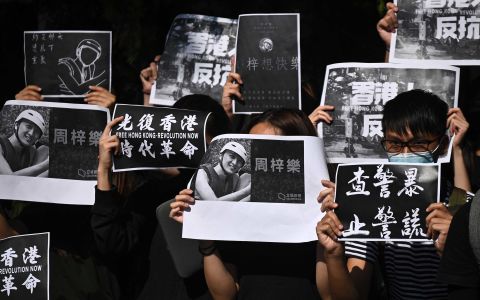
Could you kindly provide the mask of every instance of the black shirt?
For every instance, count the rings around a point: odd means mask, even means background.
[[[449,299],[480,299],[480,277],[479,268],[469,240],[469,223],[470,203],[467,203],[457,212],[453,218],[450,226],[446,243],[439,270],[438,280],[449,284]]]

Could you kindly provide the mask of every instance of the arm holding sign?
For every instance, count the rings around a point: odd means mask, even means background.
[[[235,268],[233,265],[224,263],[221,258],[218,250],[215,246],[215,241],[200,241],[199,250],[203,256],[205,277],[210,291],[214,299],[235,299],[236,294],[238,291],[238,281]],[[184,189],[175,197],[175,201],[170,204],[171,209],[169,216],[176,221],[183,224],[183,212],[189,209],[190,205],[194,204],[193,191],[189,189]]]
[[[95,193],[95,202],[92,208],[91,217],[91,225],[94,235],[95,242],[100,252],[110,255],[114,254],[121,255],[129,252],[138,242],[139,231],[142,226],[146,222],[144,217],[140,214],[126,210],[119,194],[111,182],[111,178],[112,156],[118,153],[120,145],[118,137],[115,135],[110,136],[110,132],[113,127],[123,120],[123,116],[119,116],[107,124],[103,133],[99,141],[99,162],[97,176],[97,185]]]
[[[229,118],[232,119],[233,117],[233,107],[232,102],[237,99],[243,101],[243,98],[240,92],[240,87],[243,83],[240,74],[232,72],[230,72],[228,76],[225,84],[223,90],[222,101],[222,105]]]
[[[355,258],[346,258],[343,244],[338,241],[338,238],[342,236],[343,226],[336,215],[333,211],[334,208],[338,208],[338,204],[334,202],[335,184],[323,179],[322,184],[327,188],[319,194],[318,201],[322,203],[321,210],[327,212],[318,224],[316,230],[319,243],[317,253],[317,286],[323,298],[328,299],[368,299],[369,288],[373,270],[371,263],[361,259]]]
[[[158,72],[158,61],[159,63],[161,56],[157,54],[154,58],[153,62],[151,62],[147,68],[142,69],[140,73],[140,77],[142,84],[142,88],[144,100],[144,105],[147,106],[149,105],[149,100],[153,83],[156,81]]]
[[[376,26],[377,31],[379,35],[384,42],[386,47],[385,62],[388,62],[389,58],[389,54],[390,48],[391,43],[392,33],[395,33],[398,26],[398,22],[396,14],[398,12],[398,8],[393,2],[388,2],[386,5],[387,11],[383,18],[379,20]]]

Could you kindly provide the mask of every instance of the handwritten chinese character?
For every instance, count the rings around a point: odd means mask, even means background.
[[[378,208],[378,212],[374,219],[380,221],[380,223],[373,223],[372,226],[374,227],[378,226],[382,226],[382,231],[380,234],[382,238],[386,239],[390,239],[391,232],[389,229],[389,224],[396,224],[397,222],[394,217],[390,207],[389,205],[387,211],[385,211],[385,207],[383,206],[380,208]]]
[[[389,187],[388,185],[393,182],[392,178],[396,178],[393,174],[388,168],[385,171],[383,170],[384,166],[383,164],[378,166],[377,167],[377,171],[375,175],[374,174],[374,179],[377,179],[378,181],[372,184],[376,187],[380,186],[381,188],[380,193],[380,197],[383,198],[389,198],[390,194]]]
[[[370,195],[370,192],[365,190],[365,181],[361,179],[365,179],[370,177],[369,176],[363,175],[365,171],[360,167],[358,167],[358,171],[354,172],[354,178],[349,181],[348,182],[348,183],[352,183],[352,187],[353,191],[350,191],[346,192],[347,197],[348,196],[361,194],[362,195]]]
[[[22,254],[23,260],[24,263],[27,264],[27,260],[30,264],[35,264],[37,263],[36,259],[41,257],[42,256],[38,255],[38,250],[36,246],[35,245],[32,247],[26,248],[24,249],[24,253]]]
[[[185,115],[181,121],[181,129],[184,130],[185,128],[186,127],[188,131],[194,131],[193,125],[194,126],[199,124],[196,121],[196,115]]]
[[[419,228],[420,224],[419,223],[420,220],[418,216],[419,211],[419,207],[411,210],[411,217],[408,211],[406,212],[405,217],[401,220],[404,224],[404,226],[401,232],[403,237],[404,236],[408,236],[410,239],[413,236],[419,237],[418,236],[426,237],[426,234],[424,233],[422,228]]]
[[[163,126],[163,130],[170,132],[171,130],[172,123],[178,123],[173,115],[174,114],[170,114],[161,119],[160,126]]]
[[[194,155],[195,151],[199,149],[198,148],[192,144],[187,140],[186,144],[184,145],[180,151],[182,152],[191,159],[191,156]],[[167,157],[168,159],[168,156]]]
[[[18,257],[18,256],[14,250],[12,249],[14,248],[10,248],[6,250],[5,250],[3,254],[2,253],[0,262],[4,262],[6,268],[7,267],[12,267],[13,263],[13,259]]]
[[[171,147],[173,143],[172,143],[169,138],[167,141],[162,141],[161,146],[162,144],[162,153],[161,151],[160,155],[165,155],[168,160],[170,155],[174,155],[176,154],[173,150],[172,152],[172,147]]]
[[[133,144],[132,146],[126,138],[125,141],[126,142],[121,142],[121,148],[122,154],[130,158],[132,157],[132,149],[134,148]]]
[[[154,114],[144,114],[140,119],[138,125],[137,123],[137,127],[139,127],[140,131],[146,130],[151,131],[155,130],[152,127],[151,129],[151,125],[153,121]]]
[[[31,294],[33,294],[33,289],[36,288],[37,283],[38,283],[41,281],[35,277],[30,273],[26,280],[21,284],[24,285],[27,290],[30,290]]]
[[[417,168],[411,168],[407,170],[406,169],[405,174],[407,178],[404,182],[405,186],[396,194],[399,196],[405,192],[405,194],[411,197],[412,197],[413,194],[419,194],[419,192],[417,192],[417,189],[421,191],[425,190],[420,186],[416,184]]]
[[[126,113],[123,121],[119,124],[118,129],[119,132],[123,127],[123,130],[127,131],[131,131],[133,128],[133,124],[131,122],[132,117],[127,113]]]
[[[17,290],[17,289],[14,285],[14,281],[13,283],[14,277],[11,275],[8,276],[10,277],[5,276],[2,280],[3,284],[3,288],[0,292],[6,292],[8,297],[9,295],[10,297],[10,291],[13,290]]]
[[[350,224],[349,228],[347,229],[343,232],[343,236],[346,237],[353,235],[366,235],[368,236],[370,232],[367,230],[361,230],[366,224],[359,221],[359,217],[355,214],[354,215],[354,221],[351,221]]]
[[[142,153],[142,156],[146,157],[146,152],[153,158],[155,158],[155,154],[154,150],[152,153],[151,149],[153,145],[153,143],[148,144],[148,141],[146,140],[144,140],[141,144],[138,151]]]

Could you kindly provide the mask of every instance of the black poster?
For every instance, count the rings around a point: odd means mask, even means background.
[[[342,240],[427,240],[426,215],[426,207],[438,199],[439,177],[439,164],[409,164],[405,165],[389,163],[387,164],[357,164],[339,165],[337,169],[335,200],[339,205],[335,212],[344,226]]]
[[[200,15],[184,14],[175,17],[170,29],[165,46],[158,67],[158,74],[155,89],[151,92],[150,103],[164,105],[173,105],[180,97],[192,94],[201,94],[208,95],[220,102],[228,74],[231,70],[231,58],[234,53],[237,29],[237,20]]]
[[[241,90],[244,101],[234,101],[233,109],[235,113],[249,114],[262,112],[268,109],[277,108],[301,108],[300,81],[300,48],[299,41],[300,33],[299,14],[270,14],[262,15],[239,15],[236,51],[236,62],[235,69],[241,76],[244,83]]]
[[[49,299],[49,233],[41,233],[37,234],[21,235],[0,240],[0,298],[12,300],[45,300]]]
[[[120,154],[114,157],[113,171],[118,171],[148,169],[156,169],[174,167],[197,168],[206,150],[205,128],[209,113],[198,111],[157,107],[150,107],[135,105],[125,105],[117,104],[114,113],[114,117],[124,116],[124,120],[118,125],[113,128],[112,133],[119,137],[121,146]]]
[[[100,86],[110,90],[111,84],[111,31],[25,31],[24,35],[25,81],[26,85],[39,85],[42,89],[42,95],[46,97],[83,97],[89,90],[89,86]]]
[[[294,203],[299,204],[305,204],[304,155],[304,140],[279,140],[232,138],[217,138],[210,144],[207,152],[201,162],[199,170],[192,181],[192,187],[198,200],[218,200],[238,202]],[[210,189],[214,194],[215,199],[208,198]],[[227,174],[224,181],[222,175],[217,174]]]

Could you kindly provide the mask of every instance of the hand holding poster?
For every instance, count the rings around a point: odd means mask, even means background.
[[[332,105],[336,108],[332,112],[333,122],[330,126],[320,123],[319,133],[324,139],[326,155],[329,162],[335,163],[377,161],[386,159],[386,154],[380,143],[383,137],[382,121],[384,105],[400,93],[414,89],[422,89],[430,91],[437,95],[451,107],[457,107],[459,79],[459,68],[447,66],[427,67],[421,67],[410,64],[392,64],[342,63],[329,65],[327,67],[322,96],[321,105]],[[445,156],[438,159],[442,162],[449,161],[450,151]]]
[[[427,215],[426,209],[430,203],[438,202],[440,185],[439,177],[440,173],[439,164],[403,164],[388,163],[384,164],[354,164],[338,165],[336,179],[335,202],[339,204],[335,212],[345,229],[342,235],[342,240],[399,241],[399,240],[420,241],[428,240],[425,220]]]
[[[479,2],[467,0],[458,1],[436,0],[394,0],[399,9],[397,16],[399,26],[392,38],[389,57],[389,61],[394,63],[419,61],[438,62],[455,65],[480,65],[480,49],[478,45],[480,38],[479,16],[480,18]]]
[[[316,222],[323,217],[316,199],[322,187],[320,181],[329,177],[323,153],[322,140],[316,137],[298,136],[230,135],[221,135],[212,140],[207,152],[202,160],[200,168],[192,180],[190,187],[195,193],[196,201],[189,212],[184,212],[183,237],[196,239],[283,242],[303,242],[316,240],[315,230]]]
[[[42,88],[43,97],[82,97],[89,92],[89,86],[99,86],[109,90],[111,86],[111,31],[25,31],[24,35],[25,85],[36,85]]]
[[[241,89],[242,96],[244,101],[233,101],[233,112],[237,114],[244,114],[259,113],[272,108],[301,108],[300,41],[300,14],[253,14],[239,16],[236,50],[235,71],[241,75],[243,82]]]
[[[27,101],[19,101],[13,100],[6,102],[0,114],[0,198],[5,199],[70,204],[92,204],[94,200],[94,188],[96,180],[98,149],[98,141],[109,118],[109,113],[108,109],[92,105],[66,104],[51,102]]]
[[[49,233],[40,233],[38,234],[19,235],[0,240],[0,295],[2,299],[21,300],[49,300],[49,258],[50,238]]]
[[[183,14],[175,17],[168,34],[164,52],[162,53],[158,67],[157,79],[150,95],[150,104],[172,105],[183,96],[197,93],[207,95],[218,101],[221,100],[223,90],[228,74],[231,70],[231,64],[230,60],[233,53],[236,38],[237,20],[199,15]]]
[[[112,129],[112,133],[117,135],[120,140],[120,154],[114,156],[113,167],[114,172],[120,171],[176,167],[197,168],[206,150],[206,141],[205,136],[206,124],[210,113],[206,112],[159,107],[150,107],[138,105],[127,105],[117,104],[114,113],[114,118],[124,116],[123,121]]]

